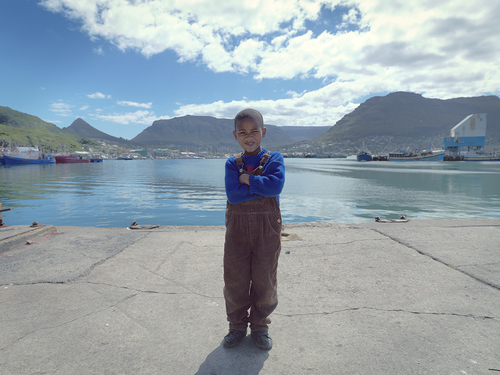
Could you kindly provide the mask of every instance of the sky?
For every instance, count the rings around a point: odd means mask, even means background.
[[[420,93],[427,98],[445,99],[500,94],[500,1],[496,0],[272,0],[1,0],[0,8],[0,105],[39,117],[62,128],[81,118],[97,129],[113,136],[132,139],[156,120],[191,115],[232,118],[242,109],[249,107],[260,110],[266,123],[281,126],[331,126],[370,97],[401,91]]]

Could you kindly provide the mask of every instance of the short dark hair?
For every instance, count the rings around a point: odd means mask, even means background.
[[[264,128],[264,123],[262,114],[258,111],[254,109],[248,108],[239,112],[236,116],[234,120],[234,124],[235,130],[240,122],[246,119],[248,119],[252,121],[258,126],[262,129]]]

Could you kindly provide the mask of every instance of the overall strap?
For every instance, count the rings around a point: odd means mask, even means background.
[[[240,153],[235,155],[234,155],[237,166],[239,167],[243,165],[244,165],[244,163],[242,157],[242,153]]]
[[[264,154],[260,161],[260,165],[262,166],[266,163],[270,156],[270,151],[266,151],[268,152]]]
[[[244,164],[242,156],[242,153],[241,153],[234,155],[236,163],[239,168],[240,175],[242,173],[255,174],[259,174],[263,171],[263,167],[269,158],[270,156],[270,151],[267,151],[261,158],[259,167],[251,171],[245,171],[244,168]]]

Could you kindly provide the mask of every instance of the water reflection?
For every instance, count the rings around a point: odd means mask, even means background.
[[[4,215],[7,225],[30,224],[34,221],[57,225],[116,227],[126,227],[134,220],[145,224],[178,225],[223,225],[226,198],[224,188],[224,159],[197,160],[111,161],[95,164],[68,164],[9,166],[0,167],[0,199],[4,207],[15,209]],[[461,217],[500,217],[500,163],[418,162],[397,163],[385,162],[359,163],[355,161],[330,159],[286,159],[286,181],[281,200],[284,222],[328,221],[343,222],[372,221],[375,216],[395,218],[403,214],[412,219],[447,219]]]
[[[300,201],[301,209],[294,214],[295,221],[300,221],[300,217],[307,218],[328,208],[332,211],[327,215],[333,221],[357,222],[360,218],[373,220],[375,216],[395,218],[403,214],[413,218],[440,219],[462,217],[499,217],[498,199],[500,191],[495,189],[499,184],[500,163],[427,163],[422,162],[408,163],[360,163],[353,161],[334,162],[325,159],[307,160],[294,159],[287,168],[286,202],[283,207],[294,206]],[[295,183],[289,181],[290,173],[302,175],[302,180]],[[303,193],[310,190],[313,199],[305,199]]]

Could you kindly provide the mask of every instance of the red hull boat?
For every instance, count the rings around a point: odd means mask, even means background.
[[[90,163],[90,159],[83,156],[65,155],[61,155],[63,156],[55,156],[56,163]]]

